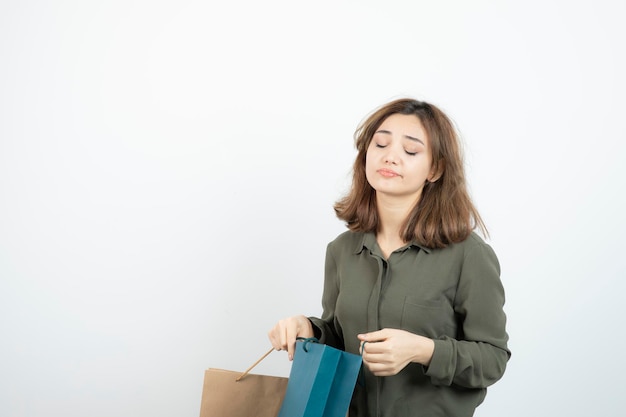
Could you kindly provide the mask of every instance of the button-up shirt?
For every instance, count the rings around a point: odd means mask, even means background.
[[[484,400],[487,387],[502,377],[510,354],[507,345],[506,318],[503,308],[505,299],[497,257],[490,246],[474,233],[464,241],[441,249],[431,249],[412,243],[397,249],[386,259],[376,241],[375,234],[347,231],[327,245],[322,318],[310,318],[320,342],[358,354],[360,345],[357,335],[386,328],[402,329],[434,340],[434,353],[428,367],[412,362],[394,376],[376,377],[364,367],[363,376],[355,388],[349,417],[365,417],[472,416],[476,407]]]

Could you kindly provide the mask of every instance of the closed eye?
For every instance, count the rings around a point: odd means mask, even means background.
[[[405,152],[407,155],[414,156],[418,154],[418,151],[414,151],[414,152],[406,150],[405,151]],[[388,145],[378,144],[380,143],[375,143],[375,146],[378,148],[384,148]]]

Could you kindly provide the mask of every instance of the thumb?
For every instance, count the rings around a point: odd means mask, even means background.
[[[360,341],[369,342],[376,342],[385,340],[387,337],[387,332],[383,329],[384,330],[380,330],[363,334],[361,334],[357,335],[357,336]]]

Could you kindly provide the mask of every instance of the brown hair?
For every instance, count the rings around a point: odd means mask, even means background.
[[[487,236],[487,230],[467,191],[463,162],[463,158],[457,133],[451,121],[442,111],[432,104],[411,99],[398,99],[387,104],[375,111],[360,124],[354,135],[355,143],[358,153],[353,166],[353,176],[352,185],[349,193],[335,203],[334,208],[338,217],[346,222],[351,231],[375,232],[379,224],[376,202],[376,192],[367,181],[365,170],[367,149],[375,132],[388,116],[393,114],[414,115],[419,118],[430,140],[433,171],[440,175],[434,182],[427,182],[422,191],[420,199],[407,217],[401,230],[401,236],[406,243],[413,241],[430,248],[443,248],[452,243],[460,242],[466,239],[477,226]]]

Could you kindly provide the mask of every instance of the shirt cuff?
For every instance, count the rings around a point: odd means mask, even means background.
[[[425,374],[430,377],[433,384],[443,386],[451,386],[454,373],[449,371],[452,363],[453,363],[453,345],[450,340],[444,340],[434,340],[434,349],[430,364],[425,370]]]

